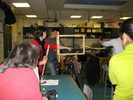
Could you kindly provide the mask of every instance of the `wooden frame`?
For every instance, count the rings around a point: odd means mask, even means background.
[[[60,61],[60,56],[65,55],[84,55],[85,53],[85,35],[77,35],[79,34],[71,35],[59,35],[58,33],[57,40],[57,46],[58,44],[57,49],[57,55],[59,63]],[[71,38],[69,37],[76,38],[82,38],[83,42],[82,40],[83,46],[83,52],[79,53],[75,52],[77,53],[61,53],[60,50],[60,38],[62,38],[63,37],[68,38],[66,37]]]

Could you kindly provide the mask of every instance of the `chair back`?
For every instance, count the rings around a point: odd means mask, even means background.
[[[85,84],[84,83],[83,92],[87,97],[87,100],[92,100],[93,98],[93,93],[91,89],[88,87],[90,86],[88,86]]]

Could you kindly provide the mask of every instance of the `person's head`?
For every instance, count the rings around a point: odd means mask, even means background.
[[[50,35],[50,37],[55,38],[56,38],[59,32],[59,29],[57,28],[52,28]]]
[[[30,43],[23,43],[19,45],[18,45],[14,48],[6,59],[5,58],[4,65],[7,66],[9,69],[9,67],[12,68],[32,68],[32,69],[36,67],[37,66],[39,55],[40,57],[40,52],[39,48],[35,45]]]
[[[129,19],[128,19],[123,22],[121,26],[121,32],[120,36],[122,40],[123,45],[125,46],[131,43],[133,43],[133,18]]]
[[[45,27],[41,26],[38,26],[35,30],[35,36],[36,38],[40,38],[41,40],[45,39],[48,35],[46,31]]]

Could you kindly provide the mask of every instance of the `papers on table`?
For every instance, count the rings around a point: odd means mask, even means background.
[[[59,84],[59,80],[43,80],[46,82],[41,84],[42,85],[58,85]],[[43,81],[42,79],[41,81]]]

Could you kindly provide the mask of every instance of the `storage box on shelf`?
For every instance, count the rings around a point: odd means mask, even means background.
[[[60,34],[64,35],[69,34],[83,34],[87,37],[85,38],[101,38],[99,37],[106,38],[112,38],[117,37],[119,32],[119,28],[94,28],[80,27],[58,27],[60,31]],[[34,38],[34,33],[35,27],[23,27],[23,37],[26,38]],[[47,27],[46,26],[47,30],[49,30],[53,27]]]

